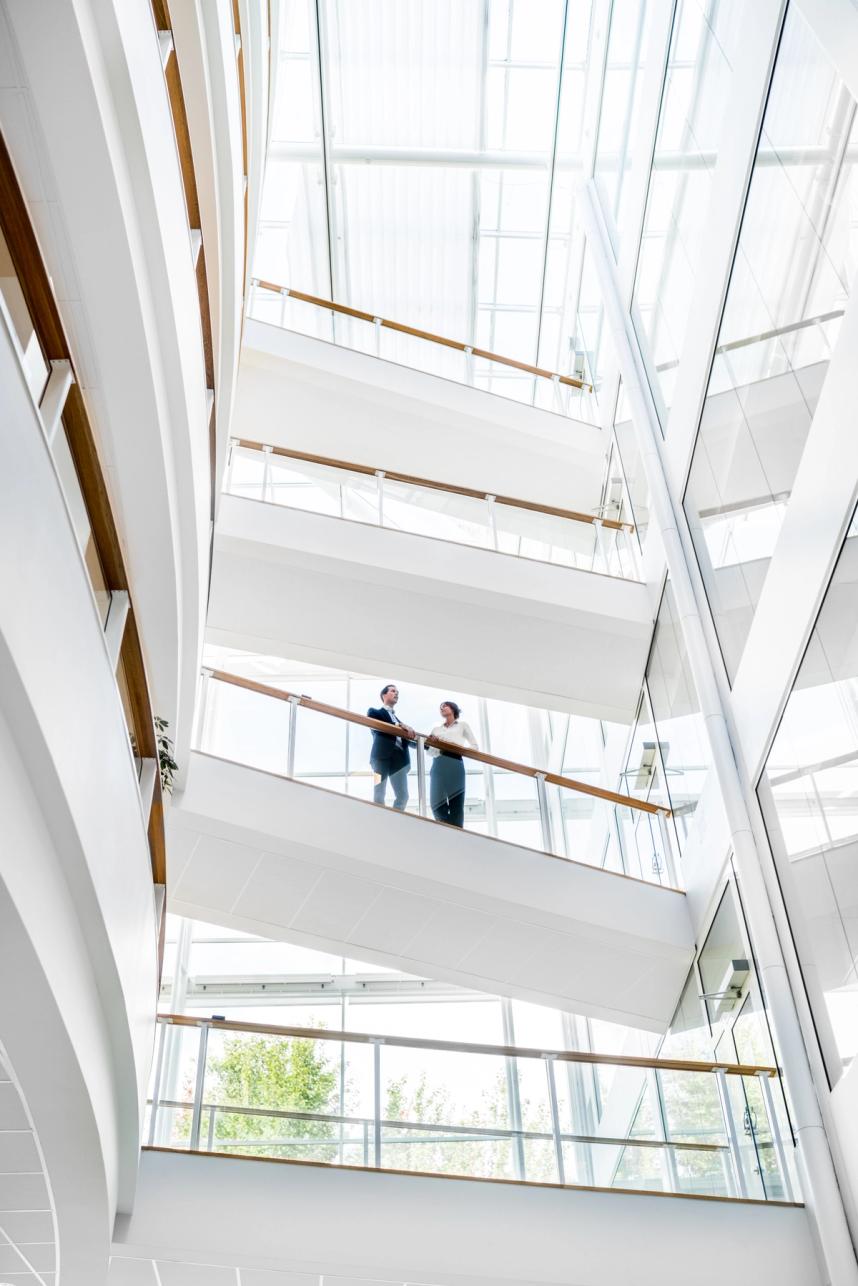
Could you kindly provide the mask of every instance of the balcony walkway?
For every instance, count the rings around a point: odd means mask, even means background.
[[[609,720],[632,720],[652,635],[652,609],[645,584],[253,500],[224,495],[217,527],[207,637],[218,643],[371,673],[383,668],[403,679]]]
[[[177,913],[376,962],[390,968],[663,1032],[672,1016],[693,955],[692,929],[684,894],[474,833],[463,831],[197,752],[191,756],[187,787],[171,808],[168,850],[170,909]]]
[[[135,1286],[155,1280],[150,1260],[158,1261],[165,1286],[244,1286],[331,1286],[569,1286],[630,1286],[754,1286],[775,1281],[780,1286],[820,1286],[809,1222],[803,1207],[429,1177],[145,1150],[134,1214],[117,1229],[108,1286]]]

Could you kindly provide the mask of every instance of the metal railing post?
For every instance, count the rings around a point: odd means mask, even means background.
[[[730,1150],[733,1177],[737,1195],[741,1197],[748,1197],[748,1192],[740,1148],[739,1137],[734,1115],[725,1073],[724,1069],[716,1069],[715,1074],[724,1124]]]
[[[598,555],[605,573],[609,575],[609,566],[603,525],[601,517],[596,517],[593,519],[594,539],[594,554]]]
[[[373,1164],[375,1168],[381,1168],[381,1065],[380,1060],[381,1040],[375,1038],[373,1042],[373,1094],[374,1108],[373,1129],[374,1137]]]
[[[247,302],[247,311],[246,316],[253,317],[257,289],[260,283],[258,278],[251,278]]]
[[[148,1134],[148,1142],[149,1146],[153,1145],[155,1137],[161,1081],[162,1075],[167,1027],[167,1023],[160,1023],[160,1027],[154,1077]]]
[[[554,1056],[550,1054],[543,1054],[546,1066],[549,1100],[552,1125],[552,1133],[554,1144],[559,1183],[565,1184],[565,1172],[556,1086],[554,1071]]]
[[[204,667],[201,671],[200,683],[198,691],[196,714],[192,747],[199,750],[203,749],[204,736],[209,694],[209,687],[212,677],[212,671]]]
[[[289,288],[283,287],[280,292],[281,296],[280,323],[281,327],[285,328],[286,322],[286,307],[290,292]]]
[[[384,509],[383,505],[384,493],[383,488],[385,473],[383,470],[375,470],[375,475],[377,482],[377,502],[378,524],[382,528],[384,524]]]
[[[238,445],[238,439],[230,438],[228,445],[228,452],[224,488],[226,493],[231,493],[233,469],[235,454],[235,450]]]
[[[209,1028],[206,1023],[200,1026],[200,1032],[193,1104],[191,1129],[189,1146],[192,1151],[199,1150],[202,1103],[204,1089]]]
[[[473,346],[464,345],[465,361],[465,366],[466,382],[469,386],[473,386],[474,382]]]
[[[772,1137],[773,1148],[777,1161],[781,1176],[784,1198],[789,1201],[794,1200],[793,1191],[784,1144],[771,1087],[771,1080],[768,1074],[764,1072],[758,1072],[757,1077],[759,1081]]]
[[[672,887],[680,887],[678,874],[675,863],[673,847],[667,813],[659,809],[657,819],[664,857],[667,877]]]
[[[381,357],[381,339],[382,319],[379,317],[373,317],[373,323],[375,328],[376,348],[376,356]]]
[[[425,762],[425,735],[417,735],[417,767],[418,789],[418,812],[421,817],[427,817],[426,767]]]
[[[289,718],[286,775],[290,778],[294,777],[295,765],[297,722],[297,714],[300,703],[300,697],[290,694],[289,701]]]
[[[263,468],[262,495],[262,500],[267,502],[270,483],[270,460],[273,448],[269,445],[263,445],[262,449],[264,457]]]
[[[554,853],[545,774],[536,772],[537,796],[544,851],[550,853]]]
[[[648,1075],[648,1081],[653,1119],[664,1146],[661,1151],[662,1170],[667,1191],[680,1192],[680,1187],[675,1154],[669,1145],[668,1128],[661,1087],[656,1069],[651,1069]]]
[[[496,496],[492,494],[487,494],[485,498],[488,510],[489,524],[494,550],[498,552],[499,544],[497,526],[497,518],[495,506]]]

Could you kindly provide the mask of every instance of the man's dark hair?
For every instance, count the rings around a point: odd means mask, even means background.
[[[383,698],[388,691],[397,687],[396,683],[389,683],[383,687],[380,693],[380,697]]]
[[[441,704],[449,707],[452,711],[456,720],[458,720],[460,716],[461,710],[460,706],[455,701],[449,700],[444,700]]]

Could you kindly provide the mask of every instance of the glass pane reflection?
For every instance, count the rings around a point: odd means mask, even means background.
[[[771,749],[760,793],[776,855],[817,1028],[832,1081],[836,1081],[858,1050],[858,593],[858,527],[853,520]]]
[[[732,682],[743,651],[839,329],[855,261],[854,228],[856,137],[855,105],[796,6],[789,8],[766,112],[691,471],[685,505],[728,673]]]
[[[700,259],[712,177],[718,156],[732,75],[731,63],[743,8],[740,0],[680,0],[675,17],[658,127],[635,287],[633,317],[641,333],[650,341],[641,346],[651,359],[650,380],[664,426],[672,400],[674,384],[693,292],[695,272]]]

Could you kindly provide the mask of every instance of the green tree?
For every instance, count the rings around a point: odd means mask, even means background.
[[[332,1122],[284,1118],[265,1114],[266,1109],[273,1112],[337,1113],[337,1070],[327,1056],[323,1042],[307,1038],[238,1037],[225,1039],[222,1056],[210,1059],[205,1101],[219,1105],[214,1124],[215,1150],[248,1151],[254,1154],[296,1159],[333,1160],[336,1147],[324,1141],[332,1138],[336,1127]],[[223,1110],[230,1107],[252,1108],[261,1114],[250,1115]]]

